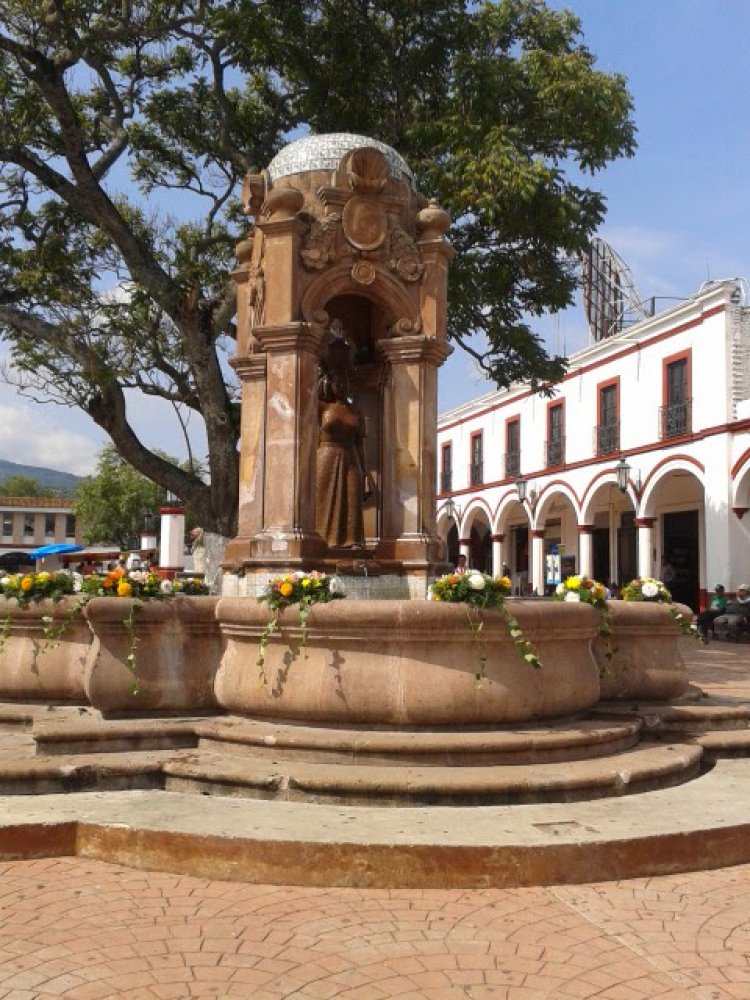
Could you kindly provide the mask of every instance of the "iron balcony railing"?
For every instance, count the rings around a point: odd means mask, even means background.
[[[480,485],[484,482],[483,471],[483,461],[481,462],[471,463],[469,469],[469,484],[472,486]]]
[[[441,472],[440,479],[440,487],[441,493],[447,493],[452,491],[452,470],[446,470]]]
[[[689,434],[692,428],[692,398],[684,401],[659,408],[659,425],[661,438],[667,438]]]
[[[598,455],[604,455],[619,451],[620,443],[620,427],[619,423],[597,425],[595,428],[595,438],[594,442],[595,452]]]
[[[562,465],[565,461],[565,436],[558,438],[554,438],[545,442],[545,465],[548,467]]]
[[[521,468],[520,455],[520,451],[513,451],[505,454],[504,459],[504,477],[515,479],[519,477]]]

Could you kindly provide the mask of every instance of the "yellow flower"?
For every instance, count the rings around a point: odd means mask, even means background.
[[[497,580],[500,586],[505,589],[509,589],[511,585],[510,578],[506,576],[502,576]]]
[[[132,592],[132,588],[131,584],[124,580],[120,580],[117,586],[117,593],[119,597],[127,597],[131,596]]]
[[[51,575],[49,572],[43,571],[37,575],[38,582],[45,582],[49,580]]]
[[[284,581],[279,588],[279,591],[282,597],[289,597],[293,591],[293,587],[291,583]]]
[[[20,585],[22,591],[27,592],[33,587],[34,583],[33,577],[27,575],[22,578]]]
[[[571,590],[579,590],[581,586],[581,581],[580,577],[576,576],[570,576],[565,581],[567,588]]]
[[[305,589],[309,589],[312,584],[312,582],[309,577],[304,577],[301,581],[301,586]]]

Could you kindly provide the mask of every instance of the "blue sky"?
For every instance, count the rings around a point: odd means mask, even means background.
[[[749,0],[570,0],[566,3],[553,1],[549,6],[572,9],[581,19],[585,43],[597,58],[597,67],[626,76],[634,102],[639,145],[635,157],[618,161],[593,178],[593,184],[605,193],[609,210],[600,234],[628,265],[641,296],[688,297],[708,278],[750,277],[750,106],[748,102],[750,10]],[[493,385],[478,379],[469,361],[456,353],[441,371],[439,404],[442,411],[493,389]],[[588,330],[580,298],[576,307],[538,324],[550,351],[572,353],[588,344]]]
[[[750,0],[567,0],[550,0],[550,6],[571,8],[581,19],[584,39],[603,70],[620,72],[627,78],[634,101],[639,146],[634,158],[616,162],[592,180],[607,196],[608,216],[600,233],[627,263],[642,297],[688,297],[708,278],[750,277],[750,107],[748,103]],[[91,470],[105,438],[88,417],[70,409],[21,401],[12,389],[0,384],[0,457],[8,460],[48,466],[82,474]],[[442,411],[493,389],[477,377],[468,358],[457,350],[441,371],[439,407]],[[580,301],[575,308],[537,324],[551,351],[570,353],[588,344],[588,330]],[[184,452],[177,430],[160,418],[153,403],[142,404],[136,423],[146,442],[181,456]]]

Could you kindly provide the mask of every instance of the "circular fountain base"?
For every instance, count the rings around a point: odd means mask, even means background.
[[[510,637],[502,610],[475,611],[464,605],[422,601],[340,601],[313,606],[303,632],[295,606],[283,612],[265,650],[265,663],[258,665],[261,637],[270,619],[267,607],[244,599],[222,598],[216,612],[226,647],[214,686],[219,705],[234,715],[315,722],[396,726],[452,726],[511,723],[568,716],[589,709],[600,698],[599,672],[590,647],[599,617],[591,606],[524,600],[508,602],[522,632],[537,653],[541,666],[536,668],[524,660]]]

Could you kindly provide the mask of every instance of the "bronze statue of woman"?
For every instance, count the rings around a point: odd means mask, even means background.
[[[369,478],[365,474],[364,447],[365,426],[363,418],[354,406],[350,396],[351,348],[343,338],[337,338],[332,341],[328,354],[328,361],[322,369],[319,384],[319,439],[317,455],[316,504],[316,529],[331,548],[364,548],[363,500],[371,494],[366,487]]]

